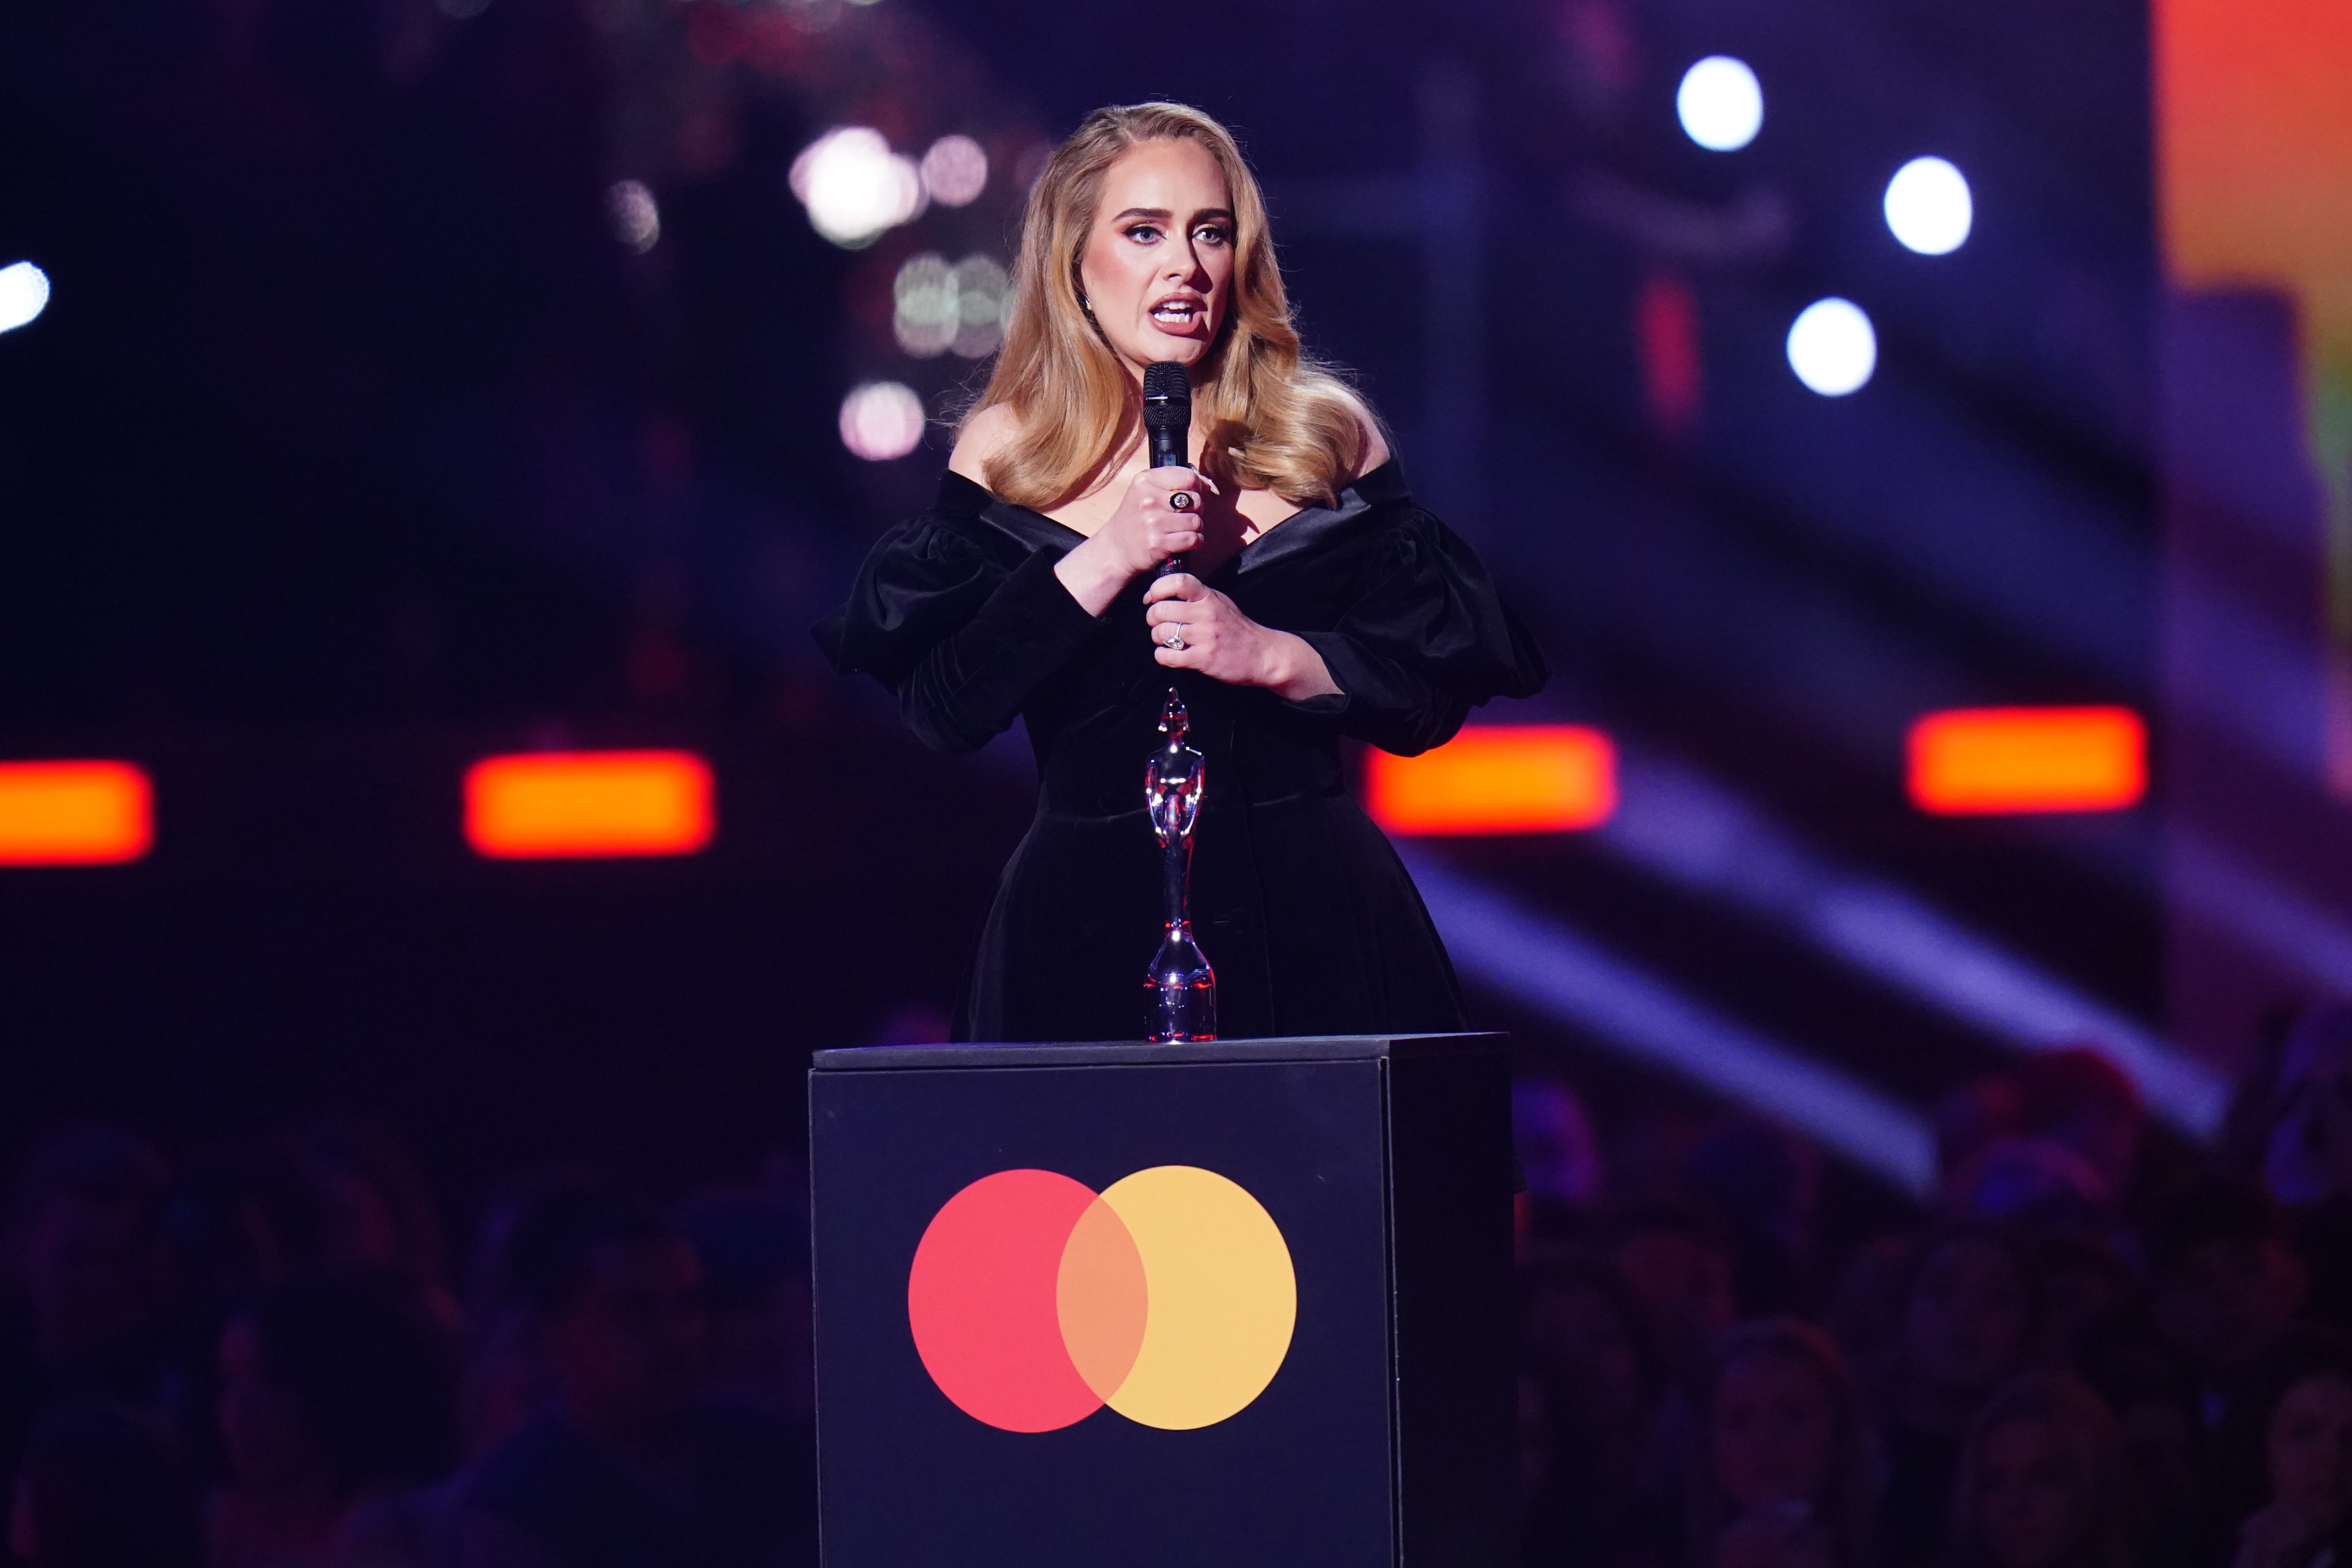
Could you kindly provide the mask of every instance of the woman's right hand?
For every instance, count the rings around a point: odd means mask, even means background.
[[[1215,491],[1214,482],[1193,468],[1174,466],[1145,469],[1135,477],[1113,516],[1056,564],[1055,574],[1089,615],[1102,615],[1133,577],[1155,570],[1171,557],[1196,549],[1201,545],[1203,491]]]

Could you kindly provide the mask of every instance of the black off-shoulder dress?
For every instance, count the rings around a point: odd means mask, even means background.
[[[1219,1034],[1227,1037],[1459,1030],[1466,1020],[1450,961],[1403,865],[1346,788],[1340,742],[1349,738],[1409,755],[1449,740],[1475,703],[1538,691],[1547,676],[1542,657],[1465,542],[1412,499],[1393,460],[1349,485],[1335,506],[1304,509],[1253,541],[1204,579],[1258,623],[1297,634],[1316,647],[1341,692],[1297,701],[1158,666],[1147,630],[1139,577],[1098,617],[1087,615],[1053,573],[1083,535],[950,472],[931,510],[891,530],[867,557],[848,604],[815,628],[818,642],[837,670],[869,673],[894,692],[918,737],[941,752],[969,752],[1024,718],[1042,779],[1037,816],[1005,868],[968,976],[956,1031],[959,1039],[1066,1041],[1140,1037],[1150,1017],[1144,970],[1160,935],[1159,851],[1143,806],[1143,776],[1171,676],[1185,700],[1207,773],[1191,886],[1194,931],[1218,978]]]

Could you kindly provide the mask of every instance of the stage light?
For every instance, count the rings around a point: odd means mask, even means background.
[[[0,865],[79,865],[128,862],[142,858],[152,846],[152,790],[146,774],[134,765],[118,762],[63,761],[0,763]]]
[[[985,189],[990,168],[985,152],[976,141],[961,134],[950,134],[936,140],[924,154],[919,169],[929,197],[947,207],[961,207],[978,198]]]
[[[789,184],[820,235],[846,248],[860,248],[889,228],[918,216],[927,200],[921,177],[913,163],[891,151],[879,131],[854,125],[829,130],[800,153],[790,169]]]
[[[25,326],[42,314],[50,298],[50,281],[43,270],[29,261],[21,261],[0,268],[0,333]]]
[[[1911,800],[1921,809],[1939,816],[2111,811],[2135,805],[2146,789],[2145,728],[2138,715],[2126,707],[1961,709],[1926,715],[1915,724],[1909,735],[1908,784]]]
[[[1687,135],[1701,147],[1718,152],[1735,151],[1748,145],[1760,132],[1764,110],[1762,92],[1755,73],[1744,61],[1727,56],[1711,56],[1692,65],[1683,77],[1675,99],[1678,120]]]
[[[715,826],[710,774],[703,759],[687,751],[515,753],[486,759],[470,767],[465,780],[465,833],[476,852],[495,858],[603,858],[681,855],[698,851],[709,843]]]
[[[616,238],[640,255],[646,253],[657,243],[660,237],[659,209],[652,192],[643,182],[624,179],[611,186],[606,195],[606,216]]]
[[[1004,268],[991,257],[975,253],[956,265],[954,271],[958,311],[956,335],[950,346],[960,356],[977,359],[993,352],[1001,342],[1011,301],[1011,281]]]
[[[1904,164],[1890,180],[1883,203],[1888,227],[1902,245],[1918,254],[1938,256],[1953,252],[1966,241],[1972,226],[1972,199],[1967,179],[1954,164],[1939,157],[1917,157]]]
[[[953,343],[961,324],[958,275],[942,256],[931,251],[912,256],[899,267],[894,283],[894,335],[900,348],[912,356],[929,358],[943,353]]]
[[[844,400],[839,417],[840,438],[852,453],[869,461],[887,461],[906,456],[919,445],[927,419],[920,397],[909,387],[896,382],[869,382],[854,388]]]
[[[1808,388],[1823,396],[1845,396],[1867,384],[1875,368],[1876,350],[1874,331],[1867,315],[1852,301],[1833,297],[1817,301],[1799,313],[1787,338],[1787,356],[1793,372]]]
[[[916,357],[932,357],[950,348],[964,357],[978,358],[994,351],[1001,341],[1011,292],[1010,279],[1002,265],[987,255],[975,254],[950,267],[940,254],[926,252],[911,257],[901,266],[894,282],[894,337],[904,351]]]
[[[1616,807],[1615,752],[1608,737],[1597,730],[1578,726],[1469,726],[1444,747],[1409,759],[1377,751],[1368,753],[1365,780],[1368,808],[1387,830],[1410,836],[1557,832],[1593,827],[1608,820]]]

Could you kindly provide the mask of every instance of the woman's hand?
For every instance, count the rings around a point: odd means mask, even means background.
[[[1300,637],[1261,626],[1239,611],[1231,599],[1187,574],[1173,574],[1156,581],[1146,594],[1146,616],[1159,664],[1166,668],[1193,669],[1226,684],[1266,687],[1289,701],[1339,692],[1318,652]]]
[[[1129,581],[1175,555],[1198,548],[1202,542],[1203,490],[1216,492],[1214,482],[1192,468],[1171,466],[1147,469],[1135,477],[1113,516],[1056,564],[1055,574],[1090,615],[1100,616]]]

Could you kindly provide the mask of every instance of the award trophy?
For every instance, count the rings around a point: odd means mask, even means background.
[[[1153,995],[1150,1039],[1157,1042],[1214,1040],[1215,1037],[1215,981],[1210,964],[1193,939],[1189,920],[1189,874],[1193,832],[1203,789],[1205,759],[1185,741],[1190,720],[1184,703],[1171,687],[1159,724],[1168,742],[1148,763],[1145,784],[1146,805],[1162,853],[1164,934],[1145,980]]]
[[[1162,855],[1164,934],[1145,979],[1153,997],[1150,1038],[1156,1042],[1214,1040],[1215,994],[1213,970],[1193,939],[1189,921],[1189,874],[1193,832],[1204,784],[1204,758],[1186,742],[1190,715],[1174,684],[1170,685],[1159,727],[1168,740],[1147,763],[1145,802]],[[1192,409],[1189,374],[1181,363],[1162,361],[1147,367],[1142,384],[1142,417],[1152,467],[1184,466]],[[1163,574],[1182,571],[1181,558],[1172,557],[1160,568]]]

